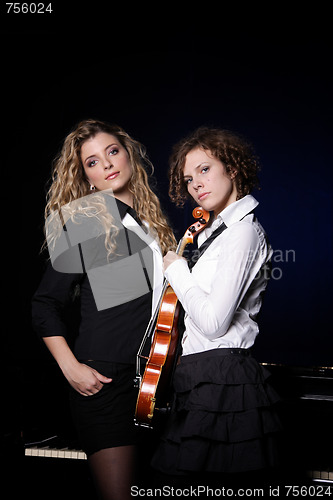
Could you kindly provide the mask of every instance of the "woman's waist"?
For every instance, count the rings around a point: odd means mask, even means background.
[[[229,328],[228,332],[223,336],[212,339],[205,338],[204,336],[197,331],[187,329],[184,333],[182,343],[182,352],[184,356],[207,351],[233,349],[249,349],[253,346],[259,330],[256,328],[244,329],[240,331],[233,328]]]

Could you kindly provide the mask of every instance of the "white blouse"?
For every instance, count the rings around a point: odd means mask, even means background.
[[[183,356],[216,348],[248,348],[253,345],[259,330],[256,318],[262,304],[262,294],[266,288],[269,277],[269,262],[272,252],[264,231],[252,212],[258,203],[250,194],[243,198],[231,204],[220,213],[211,228],[204,230],[198,237],[198,247],[202,244],[216,227],[224,221],[227,227],[211,244],[190,271],[185,260],[181,259],[174,262],[167,268],[165,275],[180,301],[185,311],[185,330],[182,342]]]

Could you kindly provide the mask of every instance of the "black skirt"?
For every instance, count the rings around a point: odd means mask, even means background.
[[[138,430],[134,423],[134,416],[138,390],[134,388],[135,366],[131,365],[96,361],[82,361],[107,377],[112,378],[112,382],[104,384],[99,392],[90,396],[83,396],[71,388],[70,397],[71,412],[81,446],[88,456],[102,449],[137,444]]]
[[[174,376],[175,403],[160,444],[152,460],[152,466],[163,473],[177,475],[197,472],[222,473],[231,473],[257,470],[276,466],[278,462],[276,439],[277,434],[281,429],[280,421],[273,406],[279,399],[275,391],[266,381],[270,374],[250,354],[249,350],[239,349],[215,349],[210,351],[181,357]]]

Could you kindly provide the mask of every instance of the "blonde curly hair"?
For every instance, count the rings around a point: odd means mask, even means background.
[[[128,187],[133,196],[135,210],[140,218],[146,221],[158,237],[162,253],[175,248],[176,241],[168,222],[161,209],[159,200],[149,185],[148,168],[153,174],[154,168],[147,155],[143,145],[131,137],[119,125],[113,125],[97,120],[90,119],[80,122],[66,138],[61,151],[53,165],[50,188],[47,193],[47,201],[45,209],[45,223],[46,240],[43,246],[54,245],[61,232],[62,226],[70,217],[75,223],[75,215],[83,210],[86,215],[98,218],[104,227],[106,236],[105,241],[109,253],[115,251],[115,238],[118,232],[112,216],[103,211],[104,199],[96,193],[90,197],[90,184],[85,174],[80,155],[81,149],[84,142],[102,132],[113,135],[127,151],[132,167],[132,174]],[[87,200],[91,199],[91,205]]]

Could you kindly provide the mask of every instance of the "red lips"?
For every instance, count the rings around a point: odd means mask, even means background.
[[[205,197],[209,194],[211,193],[207,192],[204,192],[206,193],[202,193],[198,196],[199,200],[203,199]]]
[[[114,173],[110,173],[105,179],[106,180],[112,180],[117,177],[120,172],[112,172]]]

